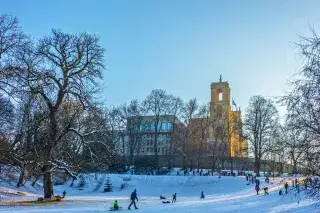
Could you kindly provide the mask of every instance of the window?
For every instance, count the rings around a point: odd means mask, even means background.
[[[172,131],[172,123],[168,123],[167,126],[168,131]]]
[[[151,123],[151,131],[155,131],[155,123]]]
[[[218,95],[218,100],[221,101],[223,100],[223,93],[221,91]]]
[[[162,126],[161,124],[162,128],[162,130],[165,131],[166,129],[167,123],[166,122],[162,122]]]
[[[150,131],[150,124],[146,123],[148,124],[144,124],[144,131]]]
[[[165,154],[165,150],[163,146],[162,149],[162,154]]]

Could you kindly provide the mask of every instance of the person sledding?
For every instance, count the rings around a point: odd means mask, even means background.
[[[200,199],[204,199],[205,198],[204,193],[202,190],[201,194]]]
[[[119,201],[115,200],[113,205],[114,206],[110,207],[110,211],[117,211],[122,209],[122,207],[120,207],[118,202]]]
[[[117,200],[116,199],[113,206],[114,210],[119,210],[119,205]]]
[[[135,200],[137,200],[138,201],[136,189],[132,192],[132,193],[130,198],[131,202],[128,208],[130,211],[131,209],[130,208],[133,204],[135,208],[135,209],[139,209],[136,207],[136,203]]]
[[[173,196],[172,203],[176,202],[177,194],[178,193],[174,193]]]
[[[264,195],[269,195],[268,191],[268,187],[264,187],[266,188],[263,188],[264,192]]]
[[[160,194],[160,199],[163,200],[167,199],[165,198],[167,197],[165,197],[161,195]]]
[[[281,189],[280,188],[279,195],[282,196],[283,194],[283,193]]]

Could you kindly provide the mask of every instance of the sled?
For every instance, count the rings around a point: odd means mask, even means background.
[[[163,204],[167,204],[171,202],[169,201],[162,201]]]
[[[118,211],[122,210],[122,207],[120,207],[116,210],[113,208],[115,207],[110,207],[110,210],[109,211]]]

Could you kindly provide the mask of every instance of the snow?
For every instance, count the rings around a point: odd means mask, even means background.
[[[280,213],[285,212],[289,213],[298,212],[320,212],[316,205],[315,201],[305,198],[303,189],[299,194],[295,190],[290,190],[288,195],[279,196],[277,191],[284,186],[280,182],[281,178],[275,179],[270,179],[270,184],[264,183],[262,178],[260,188],[268,186],[270,195],[263,195],[262,190],[260,191],[261,195],[256,195],[253,184],[247,185],[244,177],[226,177],[222,176],[220,179],[216,176],[158,176],[136,175],[100,174],[90,174],[83,177],[86,183],[84,187],[79,188],[80,180],[75,181],[74,187],[70,187],[71,181],[63,185],[55,186],[55,194],[61,194],[65,189],[67,194],[63,202],[42,205],[22,206],[7,206],[11,202],[19,200],[34,200],[38,197],[41,197],[42,192],[28,185],[19,189],[15,188],[14,184],[9,184],[4,182],[0,182],[0,195],[2,200],[0,203],[0,213],[4,212],[23,213],[29,212],[44,213],[54,212],[75,213],[107,212],[116,199],[123,208],[122,212],[130,212],[127,209],[131,192],[136,188],[139,200],[136,205],[140,208],[137,212],[145,213],[149,212],[188,213],[199,212],[203,213],[220,212],[243,212],[247,213],[266,212]],[[177,193],[177,203],[171,204],[162,204],[162,200],[158,199],[160,195],[164,196],[170,200],[175,192]],[[114,191],[107,193],[103,193],[103,188],[108,176],[110,177]],[[200,195],[201,191],[204,191],[205,199],[201,200]],[[125,188],[121,190],[121,184],[125,184]],[[18,191],[22,191],[26,194],[22,195]]]

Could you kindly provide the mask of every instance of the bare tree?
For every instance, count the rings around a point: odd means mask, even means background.
[[[154,132],[154,144],[155,165],[158,170],[159,167],[158,144],[158,140],[159,132],[161,128],[161,123],[164,117],[169,114],[170,110],[170,99],[173,97],[166,93],[166,91],[160,89],[158,90],[153,90],[149,96],[148,95],[146,99],[144,102],[144,106],[145,108],[152,117],[153,118]]]
[[[274,136],[276,128],[278,125],[278,113],[276,108],[271,100],[263,98],[262,96],[254,96],[250,98],[249,105],[246,112],[245,119],[245,132],[246,136],[249,140],[251,147],[250,147],[254,155],[255,166],[255,172],[259,175],[261,164],[261,160],[269,149],[268,143],[270,139]]]
[[[187,159],[191,156],[187,156],[190,155],[189,151],[190,147],[190,144],[193,140],[192,136],[193,137],[198,131],[198,122],[195,122],[194,118],[195,118],[199,108],[199,103],[198,105],[197,99],[193,98],[186,102],[183,107],[181,113],[182,122],[186,125],[187,129],[180,129],[181,132],[179,133],[183,139],[177,148],[182,155],[182,162],[183,168],[187,168]]]
[[[118,127],[124,131],[121,135],[121,139],[123,156],[128,157],[128,165],[135,165],[135,155],[139,155],[140,148],[143,142],[141,137],[142,125],[143,117],[146,113],[140,102],[137,100],[132,100],[129,105],[125,104],[117,108]],[[123,137],[128,137],[127,140]]]
[[[15,54],[15,60],[5,68],[3,72],[6,80],[7,80],[6,89],[10,90],[11,94],[30,94],[35,97],[38,101],[45,102],[43,118],[46,118],[48,123],[45,134],[47,139],[42,142],[37,154],[41,160],[38,163],[41,168],[44,175],[44,198],[51,198],[53,194],[52,172],[56,169],[61,169],[71,173],[68,169],[67,163],[59,160],[61,155],[60,148],[63,141],[67,134],[71,132],[82,138],[82,133],[76,131],[72,126],[83,111],[94,104],[93,99],[95,93],[98,87],[97,79],[102,78],[103,64],[103,54],[104,50],[99,46],[99,38],[86,33],[76,34],[70,34],[64,33],[58,30],[53,30],[51,35],[40,40],[36,46],[31,43],[20,49]],[[65,104],[70,104],[74,106],[66,123],[60,122],[59,116],[62,108]],[[81,140],[83,146],[91,149],[85,141]]]
[[[174,147],[174,143],[179,143],[177,142],[178,138],[176,136],[175,138],[176,132],[179,132],[179,126],[176,125],[176,120],[181,113],[183,105],[183,102],[181,98],[177,97],[172,97],[168,99],[170,100],[169,107],[169,114],[172,115],[173,115],[173,119],[171,121],[173,125],[172,126],[172,133],[170,137],[170,146],[167,154],[168,156],[168,167],[171,168],[173,163],[173,160],[175,152],[176,144]]]
[[[302,129],[299,129],[295,128],[295,124],[291,122],[287,122],[281,129],[281,140],[282,148],[286,151],[288,156],[292,163],[292,173],[297,175],[298,171],[298,165],[303,165],[304,158],[303,160],[303,158],[309,143],[310,143],[310,137],[307,132]]]
[[[291,82],[292,90],[286,96],[281,99],[282,103],[287,106],[288,114],[288,118],[295,121],[293,124],[298,131],[307,132],[310,136],[310,143],[305,144],[306,148],[305,159],[308,163],[303,166],[312,174],[319,175],[320,167],[320,119],[320,66],[320,39],[314,29],[311,29],[312,37],[302,37],[299,43],[297,44],[304,60],[304,64],[302,69]]]
[[[210,115],[210,106],[208,105],[201,105],[196,116],[198,118],[197,121],[198,123],[196,128],[199,130],[200,134],[200,142],[199,146],[196,146],[198,150],[197,157],[197,166],[198,172],[202,167],[202,163],[205,152],[205,147],[207,136],[207,130],[210,125],[210,121],[211,122],[209,119]],[[197,143],[198,139],[197,141],[198,138],[197,138],[193,141]]]
[[[14,107],[10,100],[7,98],[5,98],[0,92],[0,124],[1,122],[0,130],[0,134],[5,134],[13,123],[14,115]]]

